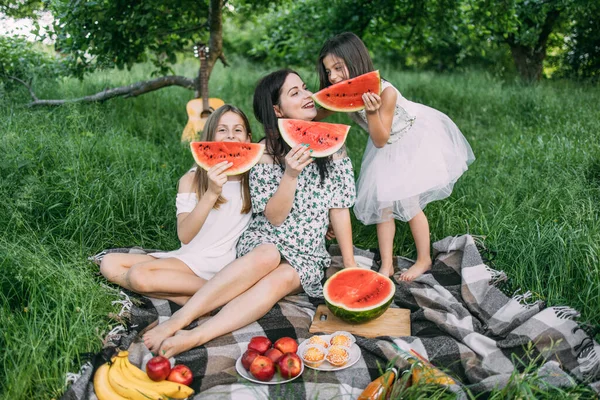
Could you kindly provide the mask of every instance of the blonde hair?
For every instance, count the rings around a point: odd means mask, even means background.
[[[201,136],[201,141],[214,141],[215,136],[221,117],[228,112],[232,112],[238,115],[242,118],[248,137],[252,138],[251,128],[247,117],[240,109],[232,105],[225,104],[213,112],[207,120]],[[195,188],[196,194],[200,199],[208,189],[209,179],[206,171],[202,168],[196,165],[196,171],[194,176],[193,185]],[[245,172],[242,176],[241,181],[241,186],[242,206],[241,213],[245,214],[251,211],[251,201],[249,185],[249,172]],[[212,209],[219,209],[221,204],[228,202],[221,194]]]

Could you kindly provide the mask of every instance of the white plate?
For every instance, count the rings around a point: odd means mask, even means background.
[[[301,370],[299,374],[295,377],[288,379],[283,378],[276,370],[274,377],[269,381],[261,381],[252,376],[249,371],[246,370],[241,362],[242,356],[240,356],[236,362],[236,369],[238,373],[244,378],[254,383],[270,385],[286,383],[291,381],[301,376],[304,371],[304,363],[301,359]]]
[[[319,367],[312,367],[308,365],[306,366],[310,368],[321,371],[336,371],[345,369],[350,367],[356,363],[361,357],[361,351],[359,347],[356,343],[353,343],[350,349],[350,357],[348,361],[345,365],[338,367],[331,365],[326,359]],[[309,339],[307,339],[300,344],[297,353],[301,358],[303,351],[306,346]],[[318,335],[325,339],[325,340],[329,341],[330,335]]]

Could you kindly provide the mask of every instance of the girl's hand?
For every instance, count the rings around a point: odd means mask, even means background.
[[[299,144],[293,148],[289,151],[285,158],[286,167],[285,170],[285,174],[292,178],[296,178],[301,172],[304,168],[314,160],[311,156],[312,150],[309,150],[308,147],[303,144]]]
[[[330,223],[327,230],[325,238],[328,240],[336,239],[334,238],[336,237],[333,229],[333,225]]]
[[[372,93],[364,93],[362,96],[365,105],[365,109],[367,113],[373,113],[378,111],[382,104],[382,101],[380,96],[376,94]]]
[[[216,164],[207,171],[208,179],[209,177],[208,191],[218,196],[222,193],[222,189],[223,185],[227,182],[228,178],[224,172],[234,164],[228,161],[224,161]]]

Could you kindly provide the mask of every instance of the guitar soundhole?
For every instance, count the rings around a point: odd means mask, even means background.
[[[202,111],[200,115],[201,115],[202,118],[207,118],[213,111],[211,108],[210,110],[206,110]]]

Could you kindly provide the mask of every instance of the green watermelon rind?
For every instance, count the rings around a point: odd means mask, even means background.
[[[353,324],[359,324],[368,322],[377,318],[384,314],[391,304],[393,299],[393,295],[387,302],[382,305],[368,311],[362,311],[358,312],[354,311],[349,311],[341,307],[337,307],[330,303],[326,299],[326,304],[331,312],[337,317],[341,319],[346,322]]]
[[[329,87],[322,90],[312,95],[312,99],[322,107],[328,110],[336,112],[346,112],[344,113],[357,112],[362,110],[365,108],[364,104],[359,106],[353,107],[337,107],[327,104],[325,100],[319,97],[323,92],[331,87],[330,85]],[[379,78],[379,87],[378,94],[381,94],[381,80],[380,75],[378,70],[372,71],[368,73],[376,72]],[[357,77],[351,79],[357,79]]]
[[[250,145],[254,148],[260,149],[254,154],[252,159],[247,160],[247,162],[243,167],[234,169],[234,165],[229,169],[225,171],[225,175],[230,176],[239,175],[244,173],[248,171],[255,165],[256,165],[261,158],[263,154],[265,149],[265,145],[260,143],[242,143]],[[207,164],[200,159],[198,153],[194,150],[199,146],[203,144],[218,143],[216,142],[201,142],[195,141],[190,143],[190,149],[193,157],[196,164],[202,168],[207,171],[213,166]],[[230,143],[228,142],[222,142],[225,143]],[[230,142],[233,143],[238,143],[236,142]]]
[[[303,123],[311,123],[318,124],[323,126],[327,126],[329,125],[338,127],[341,126],[345,127],[345,132],[343,138],[340,143],[321,151],[316,150],[311,153],[311,157],[320,158],[329,156],[337,152],[344,144],[350,129],[350,125],[341,124],[337,124],[322,122],[308,121],[292,119],[280,118],[278,120],[278,126],[281,136],[288,145],[292,148],[301,143],[293,138],[291,134],[287,130],[285,124],[288,123],[293,123],[297,121]]]
[[[390,282],[391,286],[390,294],[381,303],[365,309],[357,310],[350,310],[343,307],[343,305],[329,301],[327,294],[327,289],[329,284],[335,276],[347,270],[343,269],[329,278],[325,284],[323,291],[326,304],[330,311],[337,317],[346,322],[353,324],[359,324],[368,322],[377,318],[384,314],[391,304],[394,298],[395,292],[395,285],[391,279],[383,276],[380,277],[386,279]]]

